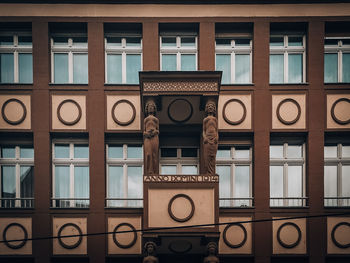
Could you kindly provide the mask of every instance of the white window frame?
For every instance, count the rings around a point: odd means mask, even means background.
[[[306,36],[304,35],[298,34],[276,35],[272,34],[274,35],[270,35],[270,38],[275,37],[283,37],[283,46],[271,46],[270,44],[270,54],[268,55],[284,55],[284,74],[283,79],[284,77],[283,83],[271,83],[271,79],[269,84],[288,84],[288,74],[289,70],[288,57],[289,54],[302,54],[302,64],[303,62],[302,68],[303,66],[302,75],[302,80],[301,84],[306,82]],[[288,38],[290,37],[302,37],[302,46],[289,46],[288,43]],[[294,82],[290,84],[299,84]]]
[[[56,34],[52,35],[50,40],[51,46],[51,83],[54,84],[58,84],[54,82],[55,78],[54,73],[55,70],[54,65],[54,55],[57,54],[68,54],[68,83],[61,83],[64,84],[75,84],[73,78],[74,74],[73,69],[74,65],[73,64],[73,55],[76,54],[84,54],[88,55],[88,40],[86,43],[79,45],[73,45],[73,38],[76,37],[87,37],[86,34],[73,34],[75,35],[68,34],[70,35],[64,34]],[[54,37],[68,37],[68,41],[67,45],[55,45],[54,41]],[[77,83],[80,84],[88,84],[88,79],[86,83]]]
[[[31,33],[27,32],[18,32],[20,33],[11,34],[1,33],[0,36],[12,36],[13,38],[13,45],[0,45],[0,53],[3,54],[10,53],[14,55],[14,82],[12,83],[20,83],[19,80],[19,54],[21,53],[32,54],[32,44],[30,45],[26,45],[20,46],[18,41],[18,37],[21,36],[32,36]],[[32,67],[33,69],[33,64]]]
[[[343,53],[348,54],[350,53],[350,44],[348,45],[343,45],[343,44],[342,40],[349,39],[350,39],[350,37],[325,37],[326,41],[327,39],[331,39],[338,40],[338,44],[337,46],[333,45],[326,45],[325,43],[324,49],[324,53],[327,54],[337,54],[338,56],[338,66],[337,83],[342,83],[343,81]],[[330,82],[324,82],[327,83],[332,83]]]
[[[197,147],[161,147],[161,149],[159,150],[166,148],[176,148],[177,152],[177,157],[161,157],[161,150],[160,153],[160,165],[159,169],[161,176],[162,174],[162,166],[168,166],[166,165],[172,166],[176,166],[176,175],[183,175],[182,172],[182,166],[191,165],[196,166],[197,168],[197,174],[199,174],[199,148]],[[196,148],[197,150],[197,157],[182,157],[181,154],[181,149],[185,149],[183,148]]]
[[[128,83],[127,82],[126,61],[126,56],[132,54],[142,55],[141,56],[141,72],[143,68],[143,56],[142,51],[143,47],[142,36],[140,35],[126,35],[128,36],[117,34],[109,34],[105,36],[105,83],[108,84],[130,84]],[[107,56],[109,55],[121,55],[122,57],[122,82],[120,83],[108,82],[108,69]],[[140,46],[127,46],[126,43],[126,39],[130,37],[137,37],[141,38]],[[107,38],[109,37],[121,37],[121,46],[108,46]],[[135,85],[137,84],[131,83]]]
[[[300,144],[296,144],[284,142],[283,145],[283,158],[270,158],[270,166],[283,166],[283,195],[279,198],[283,198],[282,206],[287,207],[295,206],[290,204],[291,201],[293,205],[293,198],[301,199],[301,205],[295,205],[298,207],[304,207],[307,205],[306,188],[306,174],[305,159],[306,154],[305,143]],[[302,166],[302,187],[301,191],[302,193],[300,197],[288,197],[288,165],[295,166]],[[302,158],[287,158],[288,145],[292,146],[296,145],[302,147]],[[280,205],[273,205],[272,197],[270,195],[270,207],[277,207]],[[270,146],[280,146],[283,144],[274,144]],[[280,197],[275,197],[277,199]]]
[[[181,55],[184,54],[188,54],[195,55],[195,71],[199,70],[198,69],[198,37],[195,35],[164,35],[160,37],[160,68],[162,72],[162,55],[176,55],[176,71],[181,71]],[[167,38],[176,38],[176,47],[162,46],[162,37]],[[181,38],[195,38],[195,43],[194,47],[182,46],[181,45]]]
[[[58,207],[61,208],[77,208],[76,204],[76,200],[71,200],[76,198],[74,191],[74,167],[81,166],[90,168],[89,163],[89,158],[74,158],[74,145],[88,145],[89,146],[88,141],[84,141],[76,140],[73,141],[69,140],[54,140],[52,143],[52,207],[56,207],[56,199],[57,201],[55,190],[55,166],[69,166],[70,180],[69,198],[67,198],[69,202],[69,207]],[[55,144],[69,144],[69,158],[55,158]],[[89,206],[89,199],[87,201],[87,209]],[[90,171],[89,173],[89,183],[90,181]],[[90,155],[90,147],[89,149],[89,157]],[[90,190],[90,183],[89,185],[89,192]],[[90,200],[90,192],[89,194],[89,198]]]
[[[324,157],[324,166],[336,166],[337,168],[337,176],[336,174],[337,180],[337,193],[335,198],[333,199],[336,199],[336,205],[334,206],[349,206],[350,204],[350,199],[346,199],[344,200],[341,198],[350,198],[350,196],[347,197],[342,195],[342,166],[345,165],[350,165],[350,157],[343,157],[342,154],[342,150],[343,144],[339,143],[335,145],[327,145],[324,147],[331,146],[336,146],[337,148],[337,157]],[[327,198],[325,195],[325,207],[333,206],[335,205],[326,205]],[[332,199],[334,198],[329,198]]]
[[[141,167],[143,173],[143,158],[128,158],[127,156],[128,146],[136,145],[138,146],[143,144],[139,143],[117,143],[111,142],[106,145],[106,182],[106,207],[118,208],[122,207],[132,207],[128,206],[128,194],[129,196],[128,189],[128,167]],[[123,167],[123,176],[124,200],[124,206],[113,206],[109,205],[109,201],[114,198],[109,196],[109,166]],[[123,158],[111,158],[108,156],[109,150],[108,151],[109,145],[122,145],[123,151]],[[132,208],[138,208],[143,206],[143,202],[140,206],[134,207],[133,205]],[[143,146],[141,146],[142,150],[143,153]],[[143,180],[143,174],[141,179]]]
[[[250,39],[250,43],[249,46],[237,46],[235,45],[235,41],[241,38],[235,37],[237,38],[230,38],[231,42],[231,46],[225,46],[217,45],[216,42],[217,39],[226,39],[223,37],[216,37],[215,42],[215,70],[217,67],[216,55],[231,55],[231,73],[230,71],[231,82],[226,84],[251,84],[252,82],[252,38],[249,36],[241,39]],[[236,82],[235,78],[236,68],[236,64],[235,55],[249,55],[250,57],[250,63],[249,82],[239,83]]]
[[[34,155],[33,158],[21,158],[20,155],[20,148],[26,146],[24,145],[16,145],[15,148],[15,158],[5,158],[1,157],[0,160],[0,167],[3,166],[15,166],[15,172],[16,180],[15,178],[16,183],[15,208],[21,208],[21,201],[20,176],[21,176],[20,171],[20,167],[23,166],[30,166],[34,167]],[[0,171],[0,189],[2,189],[2,177],[1,168]],[[24,198],[32,201],[30,201],[31,204],[33,199],[34,201],[34,197],[30,198]],[[2,150],[1,148],[5,146],[0,146],[0,151]],[[2,200],[2,196],[0,196],[0,200]],[[2,202],[1,201],[0,204],[0,208],[2,204]],[[34,194],[34,188],[33,190],[33,196]],[[28,208],[33,208],[32,206]]]

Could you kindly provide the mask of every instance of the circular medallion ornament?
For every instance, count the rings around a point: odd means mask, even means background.
[[[334,102],[331,108],[331,115],[334,121],[339,124],[341,125],[345,125],[350,123],[350,99],[346,98],[340,98]]]
[[[175,241],[171,241],[168,247],[170,251],[171,251],[176,254],[185,254],[189,252],[192,248],[192,243],[187,240],[173,240]]]
[[[62,225],[59,230],[58,233],[58,240],[61,246],[67,249],[72,249],[76,248],[81,244],[82,240],[82,232],[79,226],[73,223],[67,223],[63,225]],[[78,239],[75,243],[71,244],[68,244],[63,241],[64,238],[61,238],[62,234],[62,233],[65,229],[71,233],[69,234],[65,234],[62,236],[77,235],[75,232],[78,232]]]
[[[71,99],[67,99],[62,101],[59,105],[57,109],[57,116],[61,123],[66,124],[64,125],[70,126],[74,125],[80,121],[82,114],[82,110],[79,104],[75,101]]]
[[[113,106],[111,112],[114,122],[121,126],[126,126],[130,124],[134,121],[136,115],[136,111],[135,107],[130,101],[126,100],[118,100]]]
[[[168,207],[168,212],[171,218],[176,221],[179,222],[185,222],[189,220],[193,217],[195,209],[195,206],[193,201],[188,195],[182,194],[178,194],[174,196],[173,196],[169,202]],[[190,207],[190,211],[184,211],[182,210],[186,207]],[[177,206],[174,212],[173,206]],[[183,214],[181,215],[178,214]]]
[[[287,222],[279,226],[278,230],[277,231],[277,239],[279,243],[282,247],[290,249],[295,247],[300,243],[302,235],[299,226],[296,224],[291,222]],[[297,236],[296,240],[293,242],[289,242],[283,239],[284,234],[282,233],[287,231],[288,231],[289,231],[287,235],[286,233],[286,236],[294,236],[292,232],[295,232]]]
[[[336,234],[337,230],[342,232],[342,229],[340,228],[348,227],[350,229],[350,223],[346,222],[342,222],[337,224],[333,227],[331,234],[331,238],[334,244],[338,247],[343,249],[348,248],[350,247],[350,243],[345,244],[336,239]],[[349,231],[349,230],[347,231],[348,233]],[[344,232],[344,229],[343,230]],[[349,238],[349,235],[348,236]]]
[[[187,121],[192,117],[193,111],[193,107],[191,103],[187,100],[185,99],[175,99],[169,104],[167,113],[170,120],[178,124],[183,123]]]
[[[113,240],[116,245],[121,248],[125,249],[130,248],[135,245],[135,244],[137,240],[137,235],[136,230],[134,226],[128,223],[120,223],[114,228],[113,233]],[[126,227],[130,230],[133,231],[133,237],[131,241],[127,244],[123,244],[119,241],[118,240],[116,236],[118,229],[123,228],[121,227]],[[124,230],[124,231],[128,231],[129,230]],[[126,233],[124,234],[128,234],[130,233]]]
[[[294,124],[300,119],[301,113],[301,108],[299,104],[296,100],[289,98],[283,100],[278,104],[276,112],[278,120],[282,123],[286,125],[290,125]]]
[[[18,223],[12,223],[8,225],[7,225],[3,232],[3,240],[6,246],[12,249],[19,249],[23,247],[26,243],[28,238],[28,234],[26,228],[25,230],[24,226]],[[12,231],[16,236],[19,234],[17,233],[22,233],[23,237],[20,238],[16,237],[11,239],[24,239],[21,241],[17,241],[19,242],[17,245],[11,244],[13,242],[9,242],[7,238],[8,231]]]
[[[246,108],[244,104],[241,100],[237,99],[230,99],[224,104],[223,109],[223,117],[225,121],[229,124],[234,125],[238,125],[242,123],[245,120],[247,112]]]
[[[13,98],[12,99],[8,99],[3,105],[1,111],[1,113],[3,118],[8,124],[13,125],[17,125],[21,123],[25,120],[27,113],[26,107],[25,106],[23,102],[17,99]]]
[[[226,245],[231,248],[239,248],[243,246],[246,243],[247,239],[247,232],[244,226],[240,223],[235,223],[231,224],[228,224],[225,228],[223,232],[223,240]],[[228,231],[231,231],[235,228],[239,230],[242,234],[243,232],[243,237],[239,243],[234,244],[228,239],[227,235]],[[237,236],[237,234],[234,235]]]

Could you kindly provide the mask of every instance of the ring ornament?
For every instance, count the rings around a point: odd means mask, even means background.
[[[193,107],[191,103],[188,100],[184,99],[174,99],[169,105],[167,111],[168,116],[170,120],[174,122],[179,124],[187,122],[192,116],[193,114]],[[180,119],[175,119],[175,118],[171,116],[170,109],[171,111],[171,107],[175,102],[179,102],[177,101],[184,101],[190,107],[190,111],[188,115],[183,119],[179,120]]]
[[[300,243],[302,235],[301,231],[298,225],[294,223],[290,222],[287,222],[279,226],[277,233],[277,239],[279,243],[282,247],[290,249],[295,247]],[[296,241],[294,243],[290,244],[285,243],[281,238],[281,236],[280,236],[282,228],[286,226],[292,226],[296,229],[298,233],[298,237]]]
[[[171,218],[176,221],[181,223],[186,222],[192,218],[194,214],[195,208],[194,202],[193,201],[188,195],[184,194],[178,194],[174,196],[173,196],[169,202],[168,207],[168,212]],[[184,198],[188,200],[190,202],[191,206],[191,210],[190,214],[186,217],[182,218],[179,218],[175,216],[172,210],[172,205],[175,200],[179,198]]]
[[[128,100],[123,99],[116,102],[113,106],[111,112],[112,117],[115,123],[116,123],[121,126],[126,126],[132,123],[134,120],[136,116],[136,109],[134,105]],[[117,116],[115,114],[115,110],[118,105],[122,103],[125,103],[129,105],[132,109],[132,117],[127,121],[122,121],[118,120]]]
[[[137,240],[137,235],[136,230],[134,226],[128,223],[124,222],[125,223],[121,223],[116,226],[113,231],[113,240],[116,245],[121,248],[125,249],[130,248],[135,245],[135,244]],[[125,226],[126,226],[130,228],[133,232],[134,236],[132,241],[128,244],[122,244],[117,240],[116,233],[120,227]]]
[[[336,117],[335,112],[335,107],[336,107],[338,103],[343,102],[343,101],[346,102],[350,103],[350,99],[346,98],[341,98],[337,100],[333,103],[333,104],[331,108],[331,115],[334,121],[339,124],[341,125],[345,125],[350,123],[350,118],[346,120],[341,120]]]
[[[79,226],[73,223],[67,223],[63,225],[62,225],[59,230],[58,233],[58,240],[61,246],[67,249],[72,249],[76,248],[81,244],[82,240],[82,232]],[[62,231],[67,227],[71,227],[75,228],[78,232],[79,234],[79,238],[76,243],[75,243],[72,245],[68,245],[65,243],[63,241],[61,237]]]
[[[336,240],[335,235],[336,230],[341,226],[346,226],[350,227],[350,223],[346,222],[341,222],[337,224],[333,227],[331,234],[331,238],[334,244],[338,247],[343,249],[348,248],[350,247],[350,243],[344,244],[342,244]]]
[[[278,104],[277,109],[276,111],[278,120],[282,123],[286,125],[292,125],[296,123],[300,118],[301,114],[301,108],[299,104],[296,100],[289,98],[283,100]],[[280,113],[280,109],[283,104],[288,102],[289,102],[293,103],[296,106],[298,111],[297,115],[293,120],[289,121],[283,119]]]
[[[26,243],[28,238],[28,233],[24,226],[18,223],[12,223],[8,225],[7,225],[3,232],[3,240],[6,246],[12,249],[19,249],[23,247]],[[23,233],[24,233],[24,237],[22,241],[17,245],[10,244],[10,243],[7,239],[7,231],[12,227],[13,227],[16,226],[22,229]]]
[[[231,248],[239,248],[243,246],[246,243],[247,239],[247,232],[244,226],[240,223],[235,223],[231,224],[228,224],[225,228],[223,232],[223,240],[225,244]],[[243,240],[240,243],[236,244],[232,244],[227,238],[227,231],[233,226],[237,226],[241,228],[244,234]]]
[[[72,126],[79,122],[81,118],[82,114],[82,110],[79,104],[75,101],[71,99],[65,99],[67,100],[63,100],[59,105],[57,109],[57,115],[60,122],[68,126]],[[66,103],[72,103],[77,107],[78,111],[78,115],[76,119],[72,121],[67,121],[62,118],[61,114],[61,110],[62,106]]]
[[[8,124],[13,125],[17,125],[21,123],[25,120],[27,114],[27,110],[26,107],[23,102],[17,99],[13,98],[12,99],[8,99],[3,105],[1,111],[2,116],[3,118]],[[23,115],[17,120],[11,120],[8,118],[7,117],[5,113],[6,106],[12,102],[14,102],[19,103],[23,110]]]
[[[242,123],[245,119],[246,118],[247,110],[244,104],[241,100],[237,99],[230,99],[224,104],[223,109],[223,117],[226,122],[232,125],[238,125]],[[229,103],[232,103],[230,102],[235,102],[240,104],[243,110],[243,113],[241,119],[237,120],[238,121],[233,121],[228,118],[226,114],[226,109]]]

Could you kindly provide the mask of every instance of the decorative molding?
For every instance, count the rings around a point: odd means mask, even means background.
[[[331,234],[331,238],[334,244],[338,247],[342,249],[345,249],[350,247],[350,243],[346,244],[345,245],[338,242],[335,237],[335,233],[337,229],[341,226],[346,226],[350,227],[350,223],[346,222],[341,222],[337,224],[333,227]]]
[[[194,215],[195,207],[193,200],[187,195],[185,194],[178,194],[174,196],[173,196],[169,202],[168,207],[168,212],[170,216],[174,221],[181,222],[181,223],[189,221],[193,216]],[[190,203],[191,205],[191,211],[188,216],[187,216],[183,218],[179,218],[175,216],[172,210],[172,205],[175,200],[179,198],[183,198],[187,199]]]
[[[135,245],[135,244],[137,240],[137,235],[136,230],[134,226],[128,223],[124,222],[125,223],[121,223],[116,226],[113,231],[113,240],[116,245],[121,248],[125,249],[130,248]],[[132,241],[128,244],[122,244],[117,240],[116,233],[119,228],[123,226],[125,226],[130,227],[133,232],[134,236]]]
[[[185,254],[189,252],[192,248],[192,243],[187,240],[175,240],[171,242],[170,242],[168,246],[168,249],[175,254]],[[185,248],[180,251],[181,250],[176,250],[176,247],[177,243],[180,243],[180,246],[182,246]],[[187,246],[184,246],[185,245]]]
[[[223,235],[222,235],[224,243],[229,247],[232,248],[239,248],[243,246],[246,243],[247,239],[247,231],[244,226],[240,223],[232,223],[234,224],[229,224],[224,228]],[[241,228],[244,234],[243,240],[240,243],[236,244],[232,244],[227,238],[227,232],[232,226],[237,226]]]
[[[144,176],[144,182],[165,183],[163,182],[176,183],[190,183],[194,182],[199,183],[209,183],[207,182],[214,183],[218,183],[219,181],[219,176],[217,175],[151,175],[147,176]]]
[[[21,123],[25,120],[27,114],[27,110],[23,102],[17,99],[13,98],[6,100],[2,107],[1,112],[3,118],[8,124],[13,125],[17,125]],[[8,119],[5,113],[6,106],[12,102],[16,102],[22,106],[23,112],[23,113],[22,117],[17,120],[13,121],[13,120]]]
[[[8,225],[7,225],[3,232],[3,240],[6,246],[12,249],[19,249],[23,247],[26,243],[28,238],[28,233],[24,226],[18,223],[12,223]],[[17,227],[21,228],[24,234],[24,237],[22,241],[18,245],[14,245],[10,244],[8,240],[7,239],[6,235],[8,230],[13,226],[17,226]]]
[[[292,222],[287,222],[281,225],[280,225],[277,231],[277,239],[279,243],[282,247],[290,249],[295,247],[300,243],[302,235],[301,231],[298,225]],[[282,228],[286,226],[292,226],[296,229],[298,233],[298,237],[296,241],[295,242],[291,244],[287,244],[284,242],[283,241],[280,236]]]
[[[277,117],[280,122],[286,125],[292,125],[296,123],[300,118],[301,114],[301,108],[298,102],[295,100],[291,98],[286,98],[288,99],[283,99],[278,105],[276,111]],[[292,103],[297,107],[298,113],[294,120],[288,121],[283,119],[281,115],[280,114],[280,109],[283,104],[288,102],[290,102]]]
[[[192,117],[193,113],[193,107],[191,103],[188,100],[184,99],[175,99],[170,103],[168,107],[167,112],[169,119],[176,123],[180,124],[184,123],[190,119]],[[183,101],[189,105],[190,109],[190,113],[185,118],[181,120],[177,120],[173,117],[172,117],[170,113],[171,107],[176,101]]]
[[[350,123],[350,118],[347,120],[343,121],[337,118],[334,111],[335,111],[335,106],[336,108],[337,104],[343,101],[348,102],[350,105],[350,99],[346,98],[341,98],[337,100],[333,103],[333,104],[331,108],[331,115],[333,120],[337,123],[341,125],[345,125]]]
[[[247,110],[244,104],[241,100],[237,99],[230,99],[224,104],[222,112],[224,120],[229,124],[234,125],[238,125],[242,123],[245,119],[246,118]],[[241,118],[237,121],[232,121],[227,117],[226,112],[226,108],[230,102],[235,102],[239,103],[242,106],[243,110],[243,114]]]
[[[63,225],[62,225],[59,230],[58,233],[58,241],[62,247],[66,248],[67,249],[74,249],[78,247],[81,244],[82,240],[82,232],[79,226],[73,223],[67,223]],[[78,241],[74,244],[72,245],[68,245],[63,242],[61,237],[62,231],[67,227],[72,227],[76,229],[79,233],[79,237]]]
[[[82,110],[79,104],[75,101],[71,99],[66,99],[61,102],[57,108],[57,116],[61,123],[62,123],[68,126],[72,126],[76,124],[80,121],[82,114]],[[63,119],[60,112],[62,107],[65,103],[72,103],[77,107],[78,111],[78,115],[76,119],[72,121],[67,121]]]
[[[189,82],[180,81],[174,82],[167,81],[163,82],[144,82],[143,85],[143,90],[146,92],[201,92],[218,92],[218,83],[214,82],[204,82],[196,81],[198,82],[187,81]]]
[[[128,100],[124,99],[117,101],[113,106],[111,112],[112,117],[115,123],[116,123],[121,126],[127,126],[131,124],[135,119],[136,115],[136,109],[134,105]],[[124,122],[119,120],[115,114],[115,109],[120,103],[125,103],[129,105],[132,109],[132,116],[129,120]]]

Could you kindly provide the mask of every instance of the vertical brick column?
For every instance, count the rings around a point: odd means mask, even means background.
[[[308,123],[309,127],[307,151],[307,185],[309,200],[310,214],[319,214],[323,213],[324,180],[323,176],[324,170],[324,154],[323,156],[324,140],[325,110],[326,104],[324,96],[323,81],[324,55],[324,22],[319,21],[309,22],[308,39],[308,53],[307,68],[309,84],[308,111]],[[309,234],[308,238],[310,262],[315,263],[321,263],[325,262],[326,242],[327,237],[326,230],[326,218],[308,219]]]
[[[52,186],[51,181],[51,165],[50,142],[49,124],[50,122],[49,107],[50,109],[48,84],[50,80],[49,42],[48,35],[48,22],[32,22],[32,29],[33,53],[33,86],[32,101],[31,105],[32,109],[32,125],[34,145],[34,184],[35,212],[33,216],[32,227],[33,238],[40,237],[47,237],[52,235],[51,220],[49,212],[50,204],[50,195]],[[37,263],[46,263],[50,261],[51,250],[52,244],[52,240],[33,241],[33,254]]]
[[[104,47],[103,40],[104,38],[103,23],[95,22],[90,22],[88,25],[88,45],[89,53],[88,57],[89,73],[89,87],[87,99],[87,122],[89,134],[89,138],[90,194],[90,212],[88,216],[87,227],[88,233],[105,232],[107,228],[105,224],[104,210],[105,194],[105,144],[104,140],[105,120],[105,106],[104,83]],[[107,236],[101,235],[88,237],[88,253],[90,262],[105,262],[105,243]]]
[[[145,71],[149,71],[153,70],[156,71],[160,69],[160,61],[159,38],[159,30],[158,23],[156,22],[144,22],[142,31],[143,37],[142,36],[143,40],[142,42],[143,46],[143,70]]]
[[[215,23],[213,22],[201,22],[200,25],[199,29],[198,54],[198,69],[201,70],[215,70]]]
[[[254,177],[253,182],[254,188],[255,219],[264,219],[270,217],[269,208],[269,147],[270,137],[271,115],[271,95],[268,88],[269,84],[269,23],[264,20],[257,20],[254,24],[253,55],[253,81],[255,84],[253,116],[254,124],[254,172],[253,170]],[[263,223],[256,223],[253,225],[254,235],[254,248],[255,262],[266,263],[270,263],[270,254],[272,250],[271,244],[272,222],[265,222]]]

